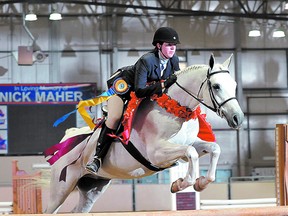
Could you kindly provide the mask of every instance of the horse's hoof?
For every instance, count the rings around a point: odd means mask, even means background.
[[[173,182],[171,186],[171,190],[170,188],[171,193],[175,193],[181,190],[180,184],[183,182],[183,178],[179,178],[179,179]]]
[[[204,190],[207,186],[208,185],[200,186],[201,180],[205,178],[204,176],[199,176],[201,177],[197,178],[195,183],[193,187],[195,191],[200,192]]]

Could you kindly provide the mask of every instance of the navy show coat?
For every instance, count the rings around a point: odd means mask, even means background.
[[[126,67],[119,69],[122,71],[120,76],[131,86],[129,90],[135,91],[136,97],[141,98],[151,96],[154,94],[161,95],[162,93],[162,89],[160,80],[165,80],[176,71],[180,70],[179,65],[179,57],[175,54],[167,63],[166,68],[161,78],[160,59],[158,54],[158,50],[154,50],[147,53],[140,57],[138,61],[134,65]],[[156,82],[148,86],[147,83]]]

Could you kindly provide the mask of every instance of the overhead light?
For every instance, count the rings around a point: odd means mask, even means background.
[[[61,14],[57,12],[54,12],[50,14],[49,19],[52,20],[61,20],[62,19],[62,15]]]
[[[37,20],[37,16],[38,15],[34,14],[34,5],[30,4],[28,4],[27,7],[27,11],[28,11],[25,17],[25,21],[35,21]]]
[[[248,36],[251,37],[260,37],[261,35],[261,34],[260,30],[254,29],[255,30],[250,30]]]
[[[61,20],[62,18],[62,16],[60,12],[58,11],[60,11],[57,3],[55,3],[51,5],[51,13],[49,17],[50,20]]]
[[[32,12],[28,12],[30,13],[26,14],[25,19],[27,21],[36,21],[37,19],[37,15]]]
[[[285,35],[284,31],[280,30],[277,30],[273,32],[273,37],[279,37],[277,38],[284,37],[285,37]]]
[[[249,37],[259,37],[261,36],[260,27],[257,21],[258,20],[253,20],[251,24],[250,30],[251,29],[248,34]]]
[[[288,10],[288,2],[286,2],[285,6],[285,10]]]
[[[285,37],[285,34],[283,30],[278,29],[273,32],[273,36],[274,38],[278,38]]]

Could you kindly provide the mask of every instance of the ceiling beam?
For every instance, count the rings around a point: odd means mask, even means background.
[[[32,4],[50,4],[54,2],[66,4],[72,4],[96,6],[101,6],[115,8],[128,8],[136,10],[136,9],[140,9],[144,11],[150,11],[139,15],[136,11],[133,15],[134,16],[186,16],[184,17],[190,16],[201,17],[199,16],[214,17],[224,17],[239,18],[256,19],[271,20],[288,21],[287,13],[283,13],[279,14],[275,13],[267,13],[267,10],[265,10],[265,13],[257,13],[259,7],[256,12],[249,12],[240,0],[237,0],[239,6],[243,9],[244,13],[225,12],[196,10],[186,9],[182,9],[167,7],[168,8],[160,7],[154,7],[150,6],[127,4],[102,2],[92,1],[68,0],[51,1],[51,0],[26,1],[22,0],[11,0],[9,1],[0,1],[0,5],[9,4],[22,3],[26,3],[28,2]],[[114,15],[121,16],[131,16],[131,13],[119,13],[115,12]],[[63,14],[63,16],[83,16],[83,14],[79,14],[73,13],[75,14]],[[84,14],[84,16],[96,16],[92,13],[90,14]],[[4,17],[8,16],[8,14],[0,14],[0,16]],[[112,15],[113,14],[102,13],[107,16]],[[266,6],[267,2],[264,3],[266,4],[262,4],[261,7]],[[13,14],[9,14],[9,16],[13,16]],[[172,1],[172,6],[175,2]],[[281,1],[278,2],[281,3]],[[155,13],[152,12],[155,11]]]

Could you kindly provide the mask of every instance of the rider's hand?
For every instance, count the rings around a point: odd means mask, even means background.
[[[174,74],[173,74],[169,77],[168,77],[164,83],[164,87],[167,89],[168,88],[177,81],[177,76]]]

